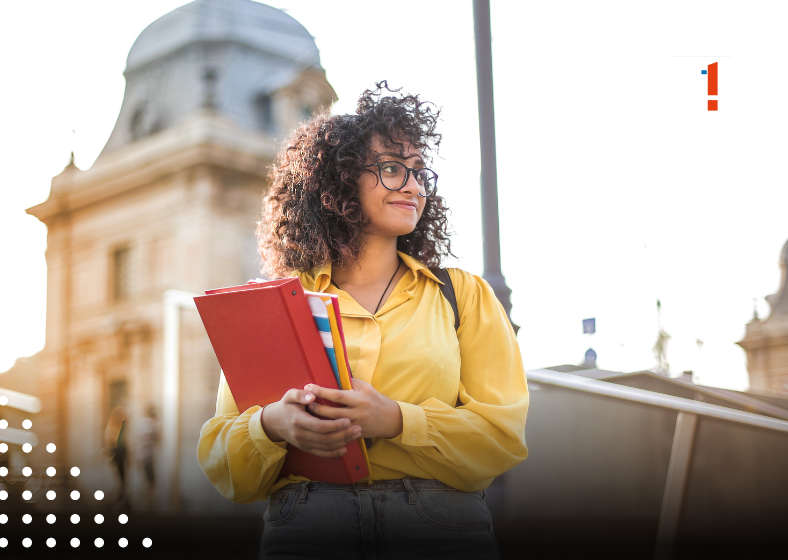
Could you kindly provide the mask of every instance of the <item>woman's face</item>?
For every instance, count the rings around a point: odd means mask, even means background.
[[[411,172],[404,187],[397,191],[388,190],[380,182],[377,165],[366,168],[372,173],[363,173],[358,181],[358,192],[363,214],[367,220],[366,234],[394,237],[410,234],[415,228],[424,210],[426,198],[419,196],[419,186]],[[399,162],[410,168],[420,168],[425,167],[422,153],[405,141],[402,146],[385,146],[378,136],[371,141],[369,163],[388,161]]]

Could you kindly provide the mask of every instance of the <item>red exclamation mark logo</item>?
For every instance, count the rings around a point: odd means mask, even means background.
[[[707,78],[708,84],[708,96],[718,96],[718,64],[716,62],[707,66],[708,70],[708,74]],[[708,99],[708,111],[718,111],[718,99]]]

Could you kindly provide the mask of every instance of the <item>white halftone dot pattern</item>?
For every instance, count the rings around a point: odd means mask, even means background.
[[[0,490],[0,500],[6,500],[8,496],[8,495],[7,491],[3,490]]]
[[[46,498],[49,500],[54,500],[56,497],[56,492],[52,490],[48,490],[46,494]]]
[[[30,429],[32,426],[32,421],[28,419],[24,419],[22,425],[24,429]]]
[[[104,498],[104,494],[103,491],[99,490],[97,490],[94,495],[96,500],[101,500]]]
[[[73,514],[70,519],[73,525],[74,524],[78,524],[80,521],[80,516],[77,514]]]
[[[104,520],[104,516],[101,514],[96,514],[95,518],[94,516],[95,523],[100,524],[102,524]]]
[[[32,516],[29,514],[24,514],[22,518],[23,523],[28,524],[30,524],[32,521]]]
[[[71,546],[74,548],[75,548],[79,547],[80,543],[79,539],[77,538],[72,538],[70,542]]]
[[[152,539],[148,538],[144,538],[142,542],[143,546],[147,548],[150,548],[152,545]]]
[[[121,548],[125,548],[128,544],[128,540],[126,538],[123,538],[119,539],[118,543]]]
[[[94,542],[95,546],[98,548],[99,548],[103,547],[104,544],[104,540],[101,538],[96,538]]]
[[[32,472],[32,469],[29,467],[24,467],[22,471],[23,476],[27,477],[31,476]]]
[[[0,429],[6,429],[8,426],[8,421],[4,419],[0,419]]]
[[[4,477],[8,475],[8,469],[5,467],[0,467],[0,476]]]
[[[71,492],[70,496],[72,500],[77,500],[80,498],[80,494],[79,491],[75,490]]]
[[[8,449],[8,445],[5,443],[0,443],[0,453],[4,453],[7,452]]]
[[[75,477],[79,476],[80,472],[80,470],[78,467],[74,466],[75,467],[72,467],[70,471],[71,475]]]
[[[0,547],[4,548],[7,547],[8,543],[7,539],[5,538],[0,538]]]
[[[26,453],[30,453],[32,450],[32,445],[29,443],[24,443],[22,447],[23,452]]]
[[[56,470],[55,468],[50,466],[46,470],[46,474],[51,477],[55,476],[56,472]]]
[[[125,514],[121,514],[120,516],[119,514],[118,521],[122,524],[126,524],[128,520],[128,516]]]
[[[56,516],[53,514],[48,514],[46,518],[47,523],[52,524],[54,524],[56,521]]]
[[[23,539],[22,543],[25,548],[29,548],[32,544],[32,540],[30,538],[27,538]]]
[[[56,540],[53,538],[48,538],[46,542],[47,546],[50,548],[51,548],[55,547],[56,544]]]
[[[8,516],[5,514],[0,514],[0,524],[6,524],[8,520]]]
[[[8,401],[8,400],[7,396],[3,395],[4,396],[0,396],[0,405],[4,406],[7,405]]]
[[[52,453],[54,453],[56,450],[56,445],[53,443],[48,443],[46,447],[47,452]]]
[[[22,498],[27,501],[28,499],[29,501],[32,497],[32,492],[28,490],[27,490],[22,493]]]

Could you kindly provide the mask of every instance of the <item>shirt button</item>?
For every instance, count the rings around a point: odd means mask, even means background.
[[[416,441],[417,437],[415,434],[411,436],[411,440],[414,441]]]

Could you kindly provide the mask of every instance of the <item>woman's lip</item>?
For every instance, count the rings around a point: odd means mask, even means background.
[[[404,207],[408,209],[417,210],[417,204],[413,202],[403,201],[397,201],[388,203],[397,206]]]

